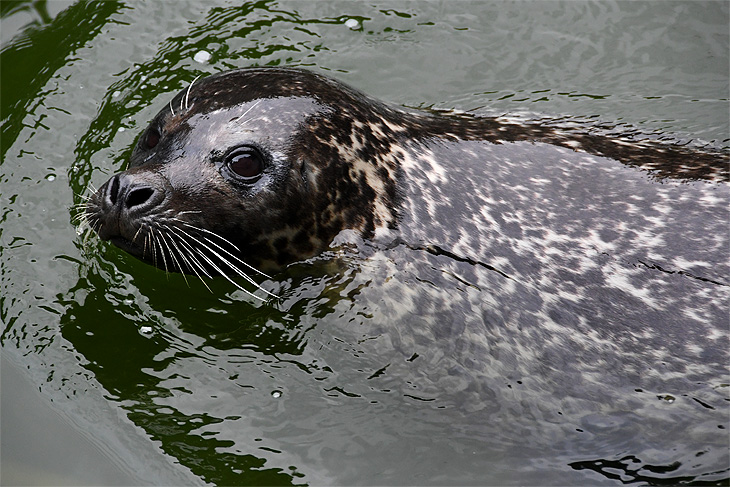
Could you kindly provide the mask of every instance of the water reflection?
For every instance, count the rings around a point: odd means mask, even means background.
[[[24,126],[22,122],[29,112],[34,110],[31,104],[58,70],[67,63],[67,58],[100,33],[101,29],[109,20],[111,16],[121,10],[122,3],[110,1],[108,2],[79,2],[59,14],[51,23],[40,28],[27,29],[1,50],[0,56],[5,67],[0,75],[3,92],[0,108],[3,118],[2,142],[0,146],[0,160],[4,160],[6,152],[13,144]],[[10,1],[2,4],[9,5]]]
[[[126,410],[130,419],[145,430],[151,440],[160,442],[163,451],[171,455],[205,481],[220,485],[231,485],[253,482],[257,484],[292,484],[303,475],[294,468],[289,470],[267,466],[267,459],[249,453],[257,448],[234,448],[235,442],[219,434],[235,427],[236,422],[251,415],[246,399],[250,389],[271,387],[249,379],[239,367],[244,363],[264,368],[277,365],[272,354],[298,354],[302,344],[289,336],[289,330],[267,326],[268,317],[246,302],[228,304],[226,314],[241,316],[233,319],[210,310],[210,296],[189,290],[186,295],[189,306],[170,306],[169,300],[179,300],[182,281],[177,275],[168,282],[163,275],[141,280],[138,289],[130,278],[107,265],[107,269],[91,269],[76,289],[63,298],[67,311],[61,318],[61,333],[84,358],[85,365],[109,393],[108,398]],[[152,327],[152,334],[140,333],[140,326]],[[172,291],[165,293],[160,284]]]

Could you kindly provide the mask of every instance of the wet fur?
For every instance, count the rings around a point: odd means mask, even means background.
[[[158,267],[202,275],[249,273],[236,259],[256,268],[276,268],[321,253],[342,229],[355,229],[369,239],[380,229],[395,230],[402,226],[403,208],[418,201],[404,201],[404,189],[413,177],[404,173],[404,165],[427,163],[419,170],[434,171],[428,147],[452,143],[454,148],[442,156],[451,162],[459,158],[459,141],[481,141],[498,146],[523,142],[550,144],[586,154],[594,154],[646,169],[659,178],[729,181],[727,156],[650,143],[641,144],[563,131],[545,126],[519,124],[497,119],[432,115],[392,108],[328,78],[300,70],[271,68],[235,70],[195,81],[158,114],[150,125],[161,133],[160,145],[149,151],[139,142],[131,157],[126,176],[152,186],[166,195],[164,202],[151,213],[134,218],[115,214],[103,199],[111,184],[104,185],[88,202],[88,222],[104,239],[127,240],[120,246]],[[257,144],[271,155],[266,183],[253,187],[236,186],[222,173],[220,160],[229,145],[245,141]],[[223,259],[214,252],[193,260],[194,241],[210,231],[236,256]],[[434,195],[421,191],[418,197],[432,200]],[[446,187],[442,198],[453,198]]]

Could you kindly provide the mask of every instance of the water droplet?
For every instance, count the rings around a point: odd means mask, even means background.
[[[121,94],[121,92],[119,91],[114,91],[111,96],[112,99],[118,98]]]
[[[204,63],[208,62],[211,58],[211,54],[204,50],[201,50],[195,54],[193,60],[199,63]]]
[[[49,181],[54,181],[56,177],[56,176],[52,174],[47,176],[46,175],[46,179]]]
[[[271,395],[275,398],[280,398],[282,396],[282,392],[277,390],[276,390],[271,393]]]
[[[153,331],[153,328],[150,326],[146,326],[146,325],[140,327],[140,333],[144,335],[151,335]]]
[[[349,19],[345,22],[345,26],[353,30],[357,29],[361,26],[360,25],[359,21],[355,19]]]

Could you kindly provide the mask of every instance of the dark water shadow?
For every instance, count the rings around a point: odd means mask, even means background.
[[[217,485],[285,485],[302,484],[301,475],[294,466],[289,470],[267,467],[266,460],[251,454],[234,453],[229,449],[234,443],[200,433],[201,429],[221,423],[227,419],[201,410],[191,413],[158,404],[157,399],[180,393],[163,384],[164,379],[155,373],[165,369],[176,360],[199,353],[201,361],[205,359],[205,350],[215,346],[221,349],[237,347],[255,354],[296,353],[301,344],[285,330],[268,328],[268,308],[258,309],[246,303],[235,303],[231,312],[240,313],[241,319],[213,321],[217,315],[210,313],[210,293],[197,282],[198,289],[187,290],[181,276],[166,278],[154,269],[133,269],[138,277],[130,282],[110,265],[102,265],[103,269],[91,269],[78,284],[58,300],[67,309],[60,320],[61,334],[84,359],[85,366],[106,390],[108,400],[124,410],[131,421],[143,429],[151,441],[158,442],[160,449],[205,481]],[[140,309],[139,300],[124,290],[134,288],[140,282],[140,291],[146,296],[152,296],[149,309],[164,311],[147,313]],[[177,316],[184,325],[181,329],[171,329],[169,323],[177,321]],[[224,293],[217,283],[209,284],[214,291]],[[173,291],[166,293],[158,286],[169,286]],[[194,345],[185,341],[191,338],[200,340]],[[181,292],[187,304],[180,305]],[[151,272],[156,274],[149,280],[145,276]],[[178,285],[182,291],[174,291]]]

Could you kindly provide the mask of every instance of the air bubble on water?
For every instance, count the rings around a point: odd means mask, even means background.
[[[355,19],[349,19],[345,22],[345,26],[353,30],[357,29],[361,26],[360,25],[359,21]]]
[[[54,181],[56,177],[55,175],[51,174],[47,176],[46,175],[46,180],[50,181]]]
[[[204,50],[201,50],[195,54],[193,60],[199,63],[204,63],[208,62],[211,58],[211,54]]]
[[[280,398],[282,396],[282,392],[278,390],[276,390],[271,393],[271,395],[275,398]]]
[[[152,334],[153,330],[152,326],[144,325],[139,328],[141,334],[144,335],[148,336]]]

